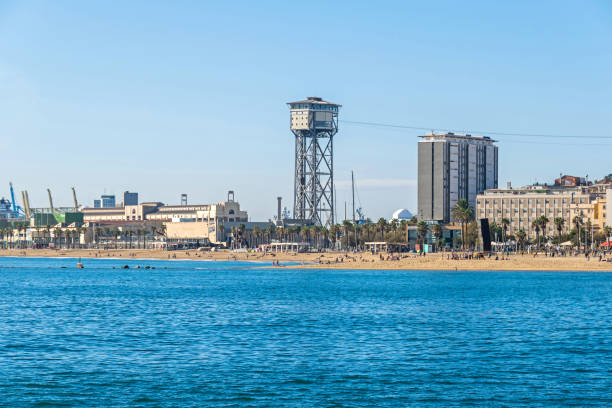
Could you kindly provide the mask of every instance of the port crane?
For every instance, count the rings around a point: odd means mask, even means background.
[[[51,191],[49,188],[47,189],[49,201],[51,214],[54,214],[55,212],[54,208],[53,203],[51,192]]]
[[[78,211],[78,203],[76,194],[75,187],[72,187],[72,191],[74,204],[74,210],[77,211]]]
[[[20,217],[24,216],[25,213],[23,208],[19,206],[16,204],[14,190],[12,182],[9,182],[10,192],[11,201],[12,207],[12,211]]]
[[[24,214],[27,219],[31,216],[31,210],[29,200],[29,196],[27,190],[23,190],[25,191],[21,191],[23,205],[24,207]]]

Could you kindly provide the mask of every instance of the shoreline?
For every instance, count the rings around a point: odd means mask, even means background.
[[[598,258],[587,259],[583,256],[549,257],[542,255],[511,255],[504,260],[486,259],[447,259],[447,253],[429,254],[425,256],[418,256],[414,254],[401,254],[393,260],[387,259],[387,255],[364,253],[328,252],[322,253],[258,253],[236,252],[225,250],[214,252],[192,250],[170,251],[152,249],[108,250],[72,249],[59,250],[49,249],[6,250],[1,249],[0,257],[33,258],[66,258],[132,260],[146,261],[161,260],[183,261],[187,260],[202,261],[248,261],[254,263],[253,267],[299,269],[385,270],[480,271],[574,271],[589,272],[593,271],[612,272],[612,262],[599,262]],[[280,266],[272,265],[273,261],[280,262]]]

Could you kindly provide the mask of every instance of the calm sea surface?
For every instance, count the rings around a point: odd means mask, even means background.
[[[612,406],[612,273],[356,271],[334,271],[251,269],[252,264],[186,261],[128,261],[130,265],[153,265],[156,270],[116,269],[127,261],[105,260],[84,260],[86,269],[77,271],[75,259],[0,259],[0,407],[53,406],[250,407],[557,406]]]

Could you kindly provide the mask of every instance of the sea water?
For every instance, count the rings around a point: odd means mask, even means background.
[[[348,407],[557,406],[612,406],[612,274],[579,272],[495,272],[335,270],[308,270],[273,268],[269,263],[84,259],[85,269],[76,269],[77,259],[24,259],[0,258],[0,406],[13,407],[47,406],[238,407]],[[136,265],[152,266],[156,269],[134,269]]]

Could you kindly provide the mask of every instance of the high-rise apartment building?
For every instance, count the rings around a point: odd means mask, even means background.
[[[422,136],[418,144],[418,218],[424,220],[433,220],[443,222],[451,222],[451,210],[456,204],[459,199],[465,198],[472,208],[476,209],[476,196],[487,189],[498,188],[498,149],[491,138],[450,133],[431,133]]]
[[[103,195],[102,194],[101,199],[102,208],[113,208],[116,206],[116,202],[115,195]]]
[[[138,194],[137,192],[133,192],[125,191],[123,194],[123,202],[124,206],[133,205],[138,205]]]

